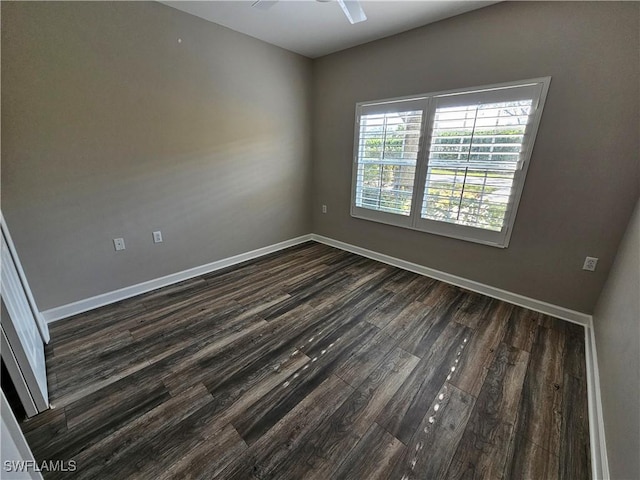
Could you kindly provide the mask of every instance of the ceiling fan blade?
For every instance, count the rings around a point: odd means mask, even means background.
[[[367,20],[366,14],[364,12],[358,0],[338,0],[338,4],[339,3],[344,13],[352,25],[353,24],[358,23]]]
[[[278,2],[278,0],[256,0],[252,5],[252,6],[261,10],[267,10],[271,8],[272,6]]]

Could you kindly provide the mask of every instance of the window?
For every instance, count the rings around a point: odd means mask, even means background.
[[[507,247],[550,80],[546,77],[527,81],[358,104],[356,108],[355,143],[351,216],[501,247]]]

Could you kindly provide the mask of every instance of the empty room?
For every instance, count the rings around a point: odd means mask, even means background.
[[[116,1],[1,1],[1,171],[2,479],[525,479],[640,479],[640,2],[249,0],[184,2]]]

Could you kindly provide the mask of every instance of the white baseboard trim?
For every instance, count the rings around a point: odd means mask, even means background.
[[[426,276],[504,301],[587,327],[591,325],[591,315],[579,312],[494,287],[478,282],[383,254],[317,234],[305,235],[186,270],[92,297],[41,312],[43,318],[48,323],[62,319],[163,287],[170,285],[259,257],[311,240],[350,252],[406,270]]]
[[[592,471],[592,476],[593,480],[610,480],[610,475],[606,445],[600,382],[595,339],[595,333],[592,324],[585,329],[585,350],[587,373],[587,388],[589,412],[589,423]]]
[[[49,323],[82,313],[138,295],[221,269],[263,256],[293,246],[303,243],[312,239],[310,234],[305,235],[220,260],[179,272],[99,295],[44,311],[42,313],[44,320]]]
[[[504,301],[587,327],[591,325],[591,315],[569,309],[504,290],[451,274],[383,254],[316,234],[312,234],[311,239],[315,241],[347,251],[406,270],[454,285]]]

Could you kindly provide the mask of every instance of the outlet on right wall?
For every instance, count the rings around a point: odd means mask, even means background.
[[[619,249],[609,277],[597,304],[593,320],[594,324],[607,448],[610,473],[612,479],[640,479],[640,384],[640,202],[639,200]]]

